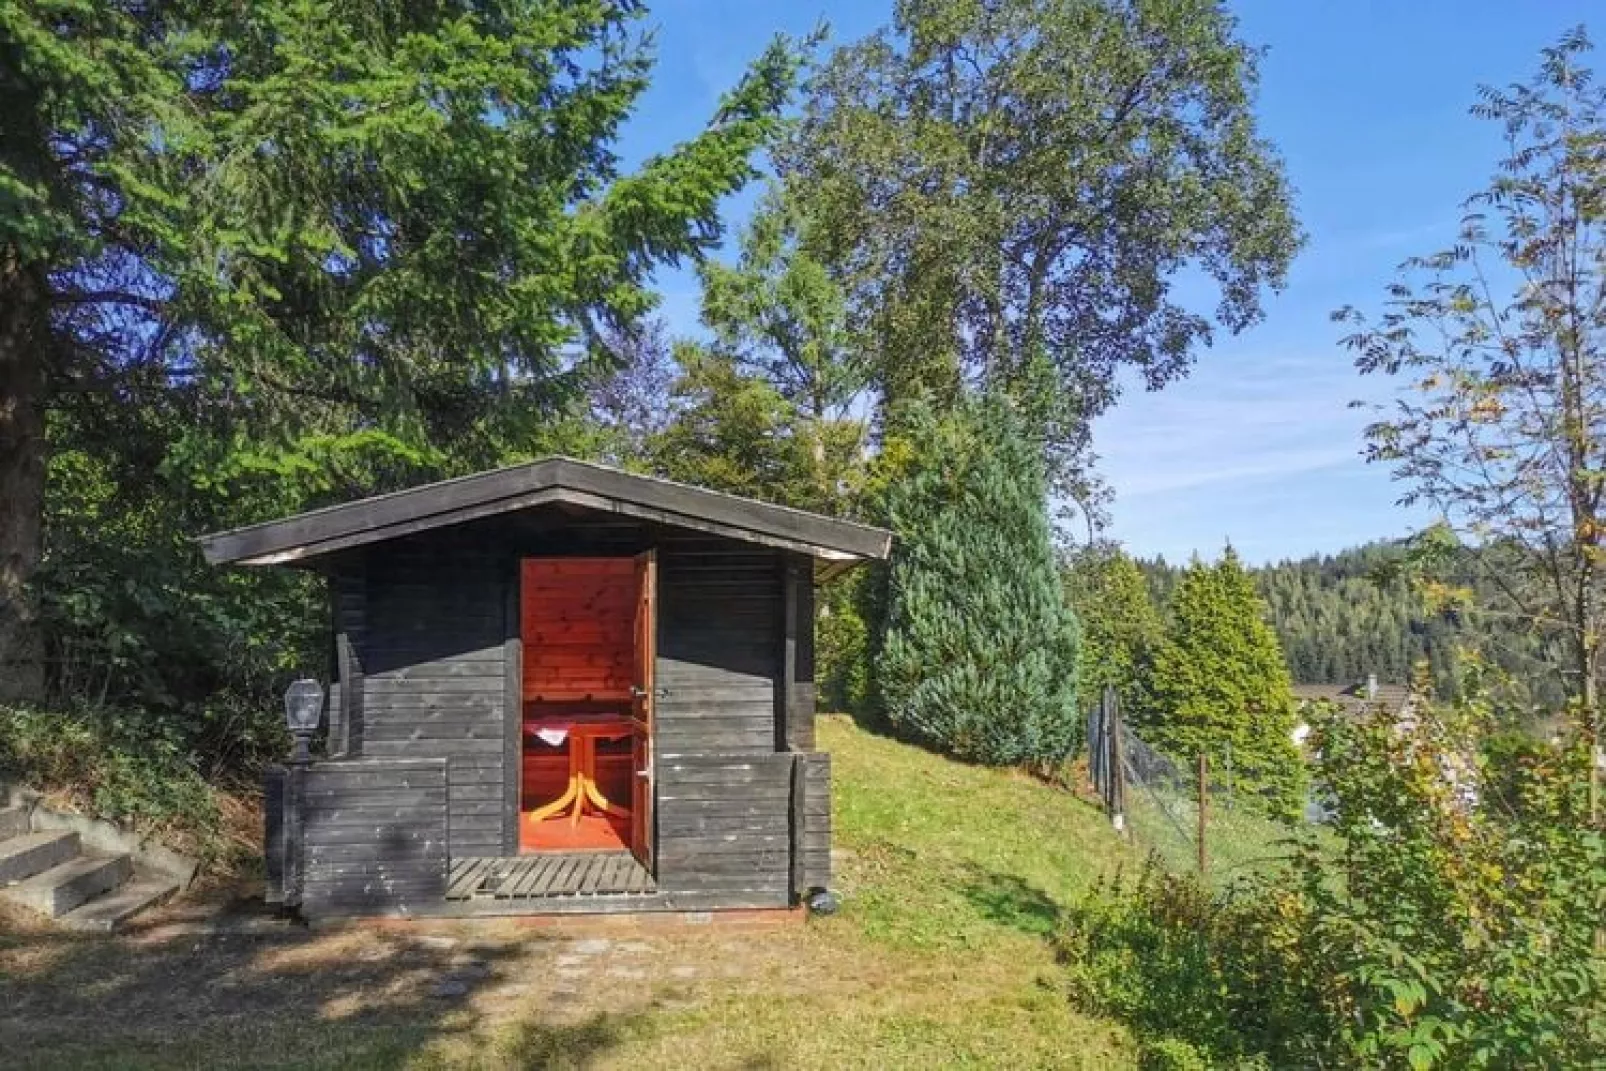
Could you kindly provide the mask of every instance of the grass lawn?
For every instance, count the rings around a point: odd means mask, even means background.
[[[1222,889],[1243,878],[1269,875],[1284,868],[1293,853],[1296,829],[1242,806],[1233,807],[1212,799],[1206,814],[1207,875],[1213,888]],[[1128,822],[1136,839],[1156,853],[1170,870],[1181,872],[1197,869],[1197,797],[1174,792],[1130,786],[1128,790]],[[1330,839],[1317,832],[1323,843]]]
[[[547,937],[509,923],[449,923],[204,936],[158,918],[138,932],[111,939],[68,936],[14,922],[0,926],[0,1066],[87,1069],[136,1067],[555,1068],[1130,1067],[1134,1051],[1121,1026],[1076,1013],[1064,995],[1047,937],[1064,906],[1099,876],[1137,860],[1094,808],[1022,776],[962,766],[860,730],[844,717],[821,718],[820,744],[834,755],[840,914],[797,927],[754,933],[725,928],[587,939]]]

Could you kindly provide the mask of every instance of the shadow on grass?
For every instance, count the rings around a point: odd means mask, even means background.
[[[478,998],[486,989],[511,982],[516,990],[538,976],[521,943],[479,942],[470,932],[447,938],[403,930],[362,927],[325,932],[287,926],[246,933],[202,933],[160,924],[119,937],[62,933],[0,918],[0,1065],[10,1068],[391,1068],[408,1064],[432,1044],[461,1036],[471,1052],[485,1042],[477,1035],[489,1025]],[[523,1022],[513,1028],[512,1066],[586,1067],[637,1027],[633,1016],[603,1013],[566,1023]]]
[[[1015,875],[993,872],[972,864],[967,866],[961,889],[967,900],[988,920],[1016,929],[1033,936],[1050,938],[1058,931],[1064,916],[1064,910],[1059,903],[1041,890]]]
[[[581,1069],[591,1066],[595,1058],[622,1045],[643,1028],[646,1017],[640,1013],[601,1012],[574,1023],[548,1024],[526,1022],[519,1025],[507,1050],[506,1063],[512,1067],[558,1071],[562,1069]]]

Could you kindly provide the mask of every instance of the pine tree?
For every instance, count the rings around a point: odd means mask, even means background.
[[[720,202],[756,174],[753,157],[774,135],[797,68],[791,46],[777,40],[730,91],[704,131],[631,171],[622,169],[614,142],[649,83],[651,48],[635,31],[642,4],[308,3],[292,0],[197,4],[41,0],[0,5],[0,503],[0,697],[40,699],[50,644],[50,568],[62,559],[59,533],[45,529],[47,473],[55,455],[88,449],[115,472],[108,487],[129,490],[128,515],[167,495],[172,528],[199,532],[530,456],[551,443],[554,411],[572,403],[582,354],[600,360],[606,329],[631,325],[652,309],[651,271],[718,245]],[[155,589],[184,591],[206,581],[164,577]]]
[[[1114,545],[1094,544],[1081,549],[1069,559],[1065,573],[1065,591],[1082,627],[1080,680],[1086,697],[1097,697],[1107,686],[1116,689],[1125,710],[1132,713],[1145,706],[1150,662],[1163,637],[1164,627],[1140,565]]]
[[[1071,753],[1078,740],[1077,675],[1078,625],[1063,596],[1052,551],[1041,448],[1023,435],[1012,411],[999,401],[967,401],[939,418],[924,404],[911,405],[901,438],[888,443],[887,452],[900,469],[886,491],[887,516],[897,536],[889,578],[884,631],[873,666],[879,697],[891,725],[925,744],[971,761],[998,765],[1057,762]]]
[[[1236,785],[1261,798],[1272,812],[1292,816],[1299,808],[1304,780],[1304,767],[1290,736],[1295,724],[1290,681],[1277,638],[1263,617],[1265,610],[1252,579],[1230,546],[1215,566],[1194,561],[1183,575],[1174,594],[1170,634],[1155,659],[1153,706],[1142,722],[1148,742],[1182,759],[1204,754],[1215,764],[1223,763],[1230,749]]]

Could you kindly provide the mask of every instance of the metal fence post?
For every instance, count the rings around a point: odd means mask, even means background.
[[[1230,810],[1235,809],[1235,782],[1232,745],[1230,740],[1225,743],[1225,767],[1226,807]]]
[[[1199,874],[1202,880],[1207,875],[1207,816],[1208,794],[1208,760],[1206,754],[1202,752],[1198,755],[1197,862]]]
[[[1109,699],[1110,710],[1107,724],[1111,742],[1110,766],[1112,823],[1118,832],[1125,833],[1126,802],[1125,757],[1123,739],[1124,734],[1118,698],[1113,688],[1109,688],[1105,691]]]

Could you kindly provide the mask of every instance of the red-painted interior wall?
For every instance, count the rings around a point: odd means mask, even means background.
[[[521,632],[523,648],[523,716],[527,727],[548,716],[586,712],[630,713],[637,572],[632,558],[526,559],[521,566]],[[564,746],[551,747],[533,740],[526,731],[523,755],[523,811],[530,811],[560,796],[567,784],[567,761]],[[630,800],[633,772],[629,741],[599,745],[597,787],[610,799]]]

